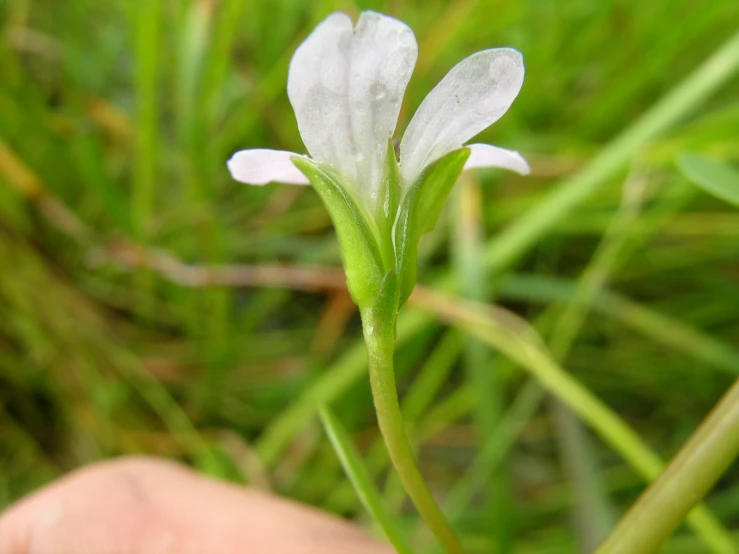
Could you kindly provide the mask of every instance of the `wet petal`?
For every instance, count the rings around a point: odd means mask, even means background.
[[[455,66],[429,94],[423,102],[411,121],[401,143],[400,151],[402,171],[406,184],[411,184],[425,167],[449,152],[461,147],[470,139],[499,119],[507,110],[517,95],[523,83],[524,71],[522,56],[516,49],[500,48],[482,51],[472,55]]]
[[[253,149],[236,152],[227,163],[228,168],[234,180],[253,185],[262,185],[272,182],[278,182],[301,185],[309,184],[308,179],[295,167],[290,158],[299,155],[292,152],[264,149]]]
[[[350,17],[342,13],[334,13],[322,22],[297,50],[291,62],[288,79],[288,95],[295,112],[301,136],[312,158],[335,169],[366,202],[374,203],[385,166],[388,139],[393,135],[404,92],[417,58],[417,43],[410,28],[398,20],[372,12],[362,12],[354,29]]]
[[[465,147],[471,150],[470,155],[465,164],[464,170],[487,167],[496,167],[510,170],[518,173],[522,175],[527,175],[531,172],[529,165],[519,152],[485,144],[472,144]]]

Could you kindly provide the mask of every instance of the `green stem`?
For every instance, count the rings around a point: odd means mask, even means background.
[[[463,554],[460,542],[432,496],[416,464],[413,452],[404,427],[396,390],[393,361],[395,325],[395,321],[383,321],[374,315],[372,310],[367,310],[362,314],[365,341],[367,346],[370,381],[379,427],[384,439],[391,460],[409,495],[425,522],[449,554]]]
[[[660,476],[643,494],[597,551],[596,554],[650,554],[658,551],[660,547],[683,521],[692,508],[709,492],[719,478],[739,454],[739,381],[738,379]]]

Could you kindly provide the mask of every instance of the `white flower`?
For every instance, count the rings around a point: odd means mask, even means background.
[[[394,133],[404,93],[417,59],[418,47],[412,30],[401,21],[375,12],[362,12],[355,27],[347,14],[336,12],[326,18],[297,49],[290,63],[287,89],[303,141],[312,159],[333,172],[371,214],[375,212],[386,166],[388,143]],[[511,48],[496,48],[475,53],[456,65],[426,97],[410,122],[400,144],[400,165],[402,188],[406,191],[414,184],[425,168],[445,155],[464,146],[466,142],[496,121],[506,112],[522,87],[524,68],[521,53]],[[290,159],[300,154],[283,151],[255,149],[237,152],[227,164],[234,179],[248,184],[261,185],[274,181],[296,184],[310,184]],[[484,144],[465,145],[471,151],[464,168],[499,167],[525,174],[529,172],[528,165],[518,152]]]

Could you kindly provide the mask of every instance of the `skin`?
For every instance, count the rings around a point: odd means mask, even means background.
[[[201,476],[182,466],[162,460],[136,457],[95,464],[75,472],[21,500],[0,516],[0,554],[320,554],[393,554],[391,548],[369,537],[360,529],[340,519],[311,508],[261,492],[231,485]]]

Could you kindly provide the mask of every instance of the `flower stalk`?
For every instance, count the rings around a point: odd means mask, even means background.
[[[425,482],[416,463],[414,453],[407,436],[403,422],[397,394],[394,371],[395,324],[397,311],[397,278],[391,270],[385,277],[377,303],[372,308],[362,311],[362,318],[365,342],[367,347],[370,383],[379,427],[391,460],[403,483],[408,494],[423,519],[442,545],[448,554],[462,554],[463,550],[458,538],[437,504]]]

